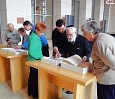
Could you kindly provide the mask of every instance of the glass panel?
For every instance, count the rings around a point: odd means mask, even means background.
[[[53,26],[52,27],[53,23],[52,25],[53,21],[52,17],[53,18],[52,16],[54,14],[52,13],[53,11],[52,12],[53,6],[52,8],[53,4],[52,6],[53,2],[52,4],[53,0],[32,0],[32,21],[35,25],[37,22],[44,22],[45,23],[47,27],[46,36],[48,39],[51,39],[52,30]]]

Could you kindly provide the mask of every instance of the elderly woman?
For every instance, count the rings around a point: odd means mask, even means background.
[[[43,34],[44,36],[44,31],[46,31],[46,27],[45,24],[44,24],[40,22],[41,23],[37,23],[36,25],[36,29],[35,34],[33,31],[29,38],[28,45],[29,43],[28,54],[28,60],[30,61],[41,60],[42,56],[43,58],[42,51],[42,45],[41,38],[40,38]],[[30,71],[28,85],[28,93],[29,97],[31,94],[33,98],[38,98],[38,70],[32,67],[30,67]]]
[[[93,42],[92,50],[91,54],[92,60],[93,58],[94,71],[97,78],[97,93],[98,99],[115,99],[115,42],[114,44],[115,38],[109,35],[110,34],[102,33],[100,31],[100,27],[96,21],[92,20],[93,21],[89,21],[85,23],[81,26],[81,29],[83,33],[84,37],[86,37],[88,40]]]

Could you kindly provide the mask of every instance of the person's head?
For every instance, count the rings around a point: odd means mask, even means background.
[[[81,27],[81,31],[83,32],[84,37],[85,37],[90,41],[94,41],[97,36],[100,32],[100,27],[98,23],[94,20],[90,20],[92,21],[88,21],[84,23]]]
[[[75,41],[76,37],[77,34],[76,29],[75,27],[70,27],[66,28],[66,35],[69,42],[71,42]]]
[[[8,23],[7,26],[9,32],[12,32],[14,29],[14,25],[12,23]]]
[[[36,25],[36,33],[38,36],[43,35],[46,30],[47,27],[46,26],[43,22],[38,22]]]
[[[20,35],[24,36],[26,33],[25,29],[22,27],[18,29],[18,31],[20,34]]]
[[[23,25],[25,30],[28,30],[26,31],[32,30],[32,26],[33,26],[31,22],[27,20],[23,23]]]
[[[65,29],[65,23],[62,19],[58,19],[56,22],[56,26],[57,30],[61,33],[64,33]]]

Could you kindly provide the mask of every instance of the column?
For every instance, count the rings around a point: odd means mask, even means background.
[[[72,0],[54,0],[53,5],[53,28],[55,28],[55,24],[58,19],[64,19],[65,17],[65,15],[71,15],[72,13],[71,9],[72,11]]]

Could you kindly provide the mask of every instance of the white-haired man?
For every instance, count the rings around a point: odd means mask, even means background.
[[[65,54],[65,57],[68,57],[76,54],[83,58],[83,61],[89,61],[89,60],[91,49],[90,43],[88,41],[85,37],[79,34],[77,34],[76,29],[75,27],[70,27],[66,28],[66,34],[68,41],[66,45],[65,46],[65,52],[64,50]]]
[[[90,44],[87,39],[83,36],[79,34],[77,34],[76,29],[75,27],[69,27],[67,28],[66,29],[66,34],[68,42],[65,44],[64,57],[68,57],[72,56],[76,54],[80,56],[81,57],[83,62],[89,61],[90,54],[91,52],[91,48]],[[71,94],[73,92],[67,91],[66,92],[67,94]]]
[[[88,40],[83,36],[79,34],[77,34],[76,29],[73,25],[72,27],[67,27],[66,30],[66,36],[68,41],[65,41],[67,42],[63,45],[64,49],[63,57],[67,58],[68,57],[72,56],[76,54],[80,56],[81,57],[83,62],[89,61],[89,59],[91,51],[91,46]],[[55,54],[58,54],[55,56],[59,56],[59,53],[61,57],[61,53],[58,51],[59,52]],[[67,91],[66,92],[67,94],[71,94],[73,92]]]
[[[5,33],[4,38],[7,42],[7,46],[10,47],[16,47],[21,40],[20,34],[18,33],[17,29],[15,29],[13,24],[12,23],[8,23],[7,28],[8,28],[6,32]]]

